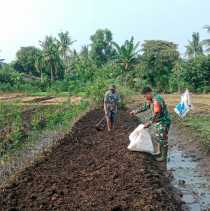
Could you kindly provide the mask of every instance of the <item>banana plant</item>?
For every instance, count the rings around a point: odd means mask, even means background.
[[[126,40],[125,43],[120,46],[120,45],[115,42],[113,42],[113,46],[115,47],[116,53],[115,57],[114,58],[114,62],[122,67],[122,69],[125,74],[125,84],[127,84],[128,76],[129,71],[133,69],[133,68],[137,63],[138,56],[140,51],[139,46],[139,42],[135,43],[134,41],[134,37],[130,37],[132,38],[130,40]]]

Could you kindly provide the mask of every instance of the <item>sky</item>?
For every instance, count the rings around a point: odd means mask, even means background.
[[[72,46],[79,51],[81,46],[90,43],[89,37],[98,29],[108,28],[112,31],[114,40],[121,43],[128,39],[133,35],[136,41],[138,41],[142,44],[144,40],[157,39],[172,41],[178,44],[182,54],[185,50],[184,47],[191,38],[192,32],[200,32],[201,40],[210,36],[203,28],[204,25],[210,25],[210,0],[0,0],[0,18],[1,22],[0,33],[0,58],[4,58],[8,62],[14,60],[16,52],[20,47],[29,46],[39,46],[39,40],[43,40],[46,35],[51,35],[56,36],[59,32],[68,30],[73,39],[78,41]]]

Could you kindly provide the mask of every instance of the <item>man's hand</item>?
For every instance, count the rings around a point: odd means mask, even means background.
[[[148,128],[150,125],[150,123],[149,122],[145,122],[144,124],[144,128]]]
[[[130,114],[130,116],[135,116],[136,112],[135,111],[131,111]]]

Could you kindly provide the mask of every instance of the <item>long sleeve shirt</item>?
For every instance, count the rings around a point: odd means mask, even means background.
[[[164,100],[160,95],[156,95],[151,102],[151,103],[144,102],[139,108],[135,110],[135,113],[139,113],[144,112],[150,109],[152,114],[149,118],[149,122],[151,123],[155,123],[159,122],[165,125],[170,125],[171,121],[170,115],[168,111],[167,107]],[[160,106],[160,112],[154,112],[154,101],[156,101]]]

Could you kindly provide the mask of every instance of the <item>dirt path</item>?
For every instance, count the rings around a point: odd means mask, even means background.
[[[67,137],[53,150],[51,154],[45,157],[43,161],[27,169],[17,177],[15,181],[9,186],[0,190],[0,210],[25,210],[29,211],[38,210],[48,211],[57,210],[64,210],[107,211],[133,210],[147,211],[151,210],[158,211],[176,211],[180,210],[180,206],[170,185],[168,180],[158,165],[151,156],[145,154],[130,152],[127,150],[128,140],[128,134],[135,128],[135,123],[128,116],[126,112],[120,112],[118,126],[114,132],[109,133],[105,131],[97,132],[93,126],[103,114],[99,111],[91,111],[74,126],[72,135]]]

